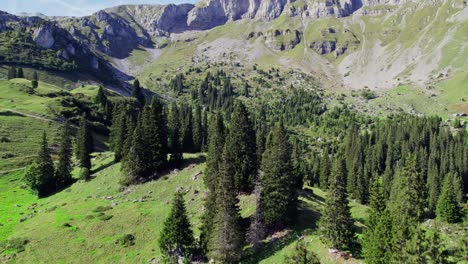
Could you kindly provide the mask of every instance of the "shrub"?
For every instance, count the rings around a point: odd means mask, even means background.
[[[120,237],[116,240],[115,244],[117,244],[121,245],[125,247],[133,246],[135,243],[135,239],[136,239],[134,235],[130,234],[127,234]]]

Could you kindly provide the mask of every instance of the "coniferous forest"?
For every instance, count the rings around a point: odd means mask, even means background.
[[[123,5],[77,16],[20,13],[15,15],[0,11],[0,263],[33,263],[302,264],[435,264],[468,263],[468,117],[466,65],[466,0],[403,1],[227,0],[202,0],[196,4],[177,4],[171,0],[161,0],[165,4]],[[74,7],[68,0],[51,2]]]
[[[455,224],[464,222],[468,175],[467,133],[465,128],[455,128],[438,117],[420,117],[402,114],[389,116],[383,119],[363,114],[343,106],[327,109],[321,96],[314,90],[304,90],[288,87],[290,94],[277,105],[251,100],[236,92],[229,77],[221,71],[203,78],[200,88],[185,87],[182,75],[178,75],[169,83],[175,93],[189,93],[193,100],[187,102],[169,102],[155,95],[145,95],[137,79],[134,83],[131,97],[126,100],[113,101],[101,86],[92,102],[106,113],[104,124],[108,125],[109,147],[113,154],[113,163],[121,163],[119,185],[123,189],[161,179],[168,171],[180,169],[184,164],[184,154],[205,152],[206,164],[202,178],[206,190],[198,235],[196,236],[188,215],[183,190],[177,190],[159,237],[158,244],[166,262],[191,261],[213,261],[217,263],[248,263],[256,261],[256,256],[269,247],[263,241],[273,234],[294,228],[300,216],[304,197],[314,197],[316,188],[326,193],[320,215],[308,225],[315,227],[323,244],[344,256],[355,256],[367,263],[449,263],[463,260],[465,251],[451,251],[444,246],[438,226],[424,224],[434,220],[440,223]],[[76,119],[75,130],[68,121],[60,134],[58,161],[54,165],[47,136],[44,132],[36,160],[27,170],[24,181],[41,198],[68,188],[75,180],[92,181],[91,154],[96,150],[89,116],[84,113]],[[308,249],[303,237],[296,242],[294,251],[284,259],[284,263],[321,263],[316,254]],[[356,227],[350,208],[350,201],[364,205],[368,216],[363,227]],[[239,194],[254,197],[254,210],[250,218],[241,217]],[[73,165],[79,168],[78,178],[72,178]],[[303,129],[313,131],[316,137],[307,137]]]

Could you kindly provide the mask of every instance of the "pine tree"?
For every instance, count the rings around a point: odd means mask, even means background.
[[[319,226],[326,242],[332,247],[341,250],[353,248],[352,247],[354,240],[353,221],[347,199],[346,184],[346,168],[343,160],[339,159],[334,164],[332,175],[329,181],[329,185],[328,192]]]
[[[140,120],[142,128],[144,132],[143,136],[143,140],[147,147],[146,157],[147,161],[145,174],[149,176],[154,175],[164,169],[167,164],[168,145],[167,138],[167,121],[166,112],[162,101],[154,97],[149,105],[145,106],[141,120]]]
[[[285,259],[284,263],[287,264],[320,264],[320,261],[315,253],[308,250],[307,249],[307,244],[304,237],[301,237],[297,242],[295,248],[295,250],[291,256],[287,256]]]
[[[424,206],[421,194],[424,187],[423,183],[420,178],[421,177],[416,164],[416,156],[410,154],[405,157],[403,167],[399,169],[395,177],[390,199],[390,208],[393,219],[392,220],[392,230],[393,234],[392,241],[392,261],[399,262],[405,261],[404,257],[401,253],[404,249],[408,241],[412,238],[414,230],[415,230],[422,216]]]
[[[200,152],[202,148],[203,140],[203,132],[202,117],[201,110],[200,106],[196,106],[195,111],[195,113],[193,123],[193,143],[194,147],[193,151],[196,152]]]
[[[135,79],[135,82],[134,80],[132,90],[131,97],[135,97],[140,104],[140,105],[144,105],[145,103],[145,97],[144,95],[138,79]]]
[[[8,80],[15,79],[17,76],[16,77],[17,73],[16,68],[13,66],[9,68],[8,74],[7,76]]]
[[[137,182],[138,178],[144,177],[148,167],[147,156],[148,148],[144,141],[144,130],[143,132],[141,121],[138,121],[136,126],[133,132],[131,139],[129,143],[129,147],[128,152],[123,161],[122,168],[124,172],[124,177],[121,183],[124,185],[129,185]],[[137,119],[141,120],[141,116]]]
[[[232,115],[231,126],[226,143],[232,154],[232,159],[234,163],[235,175],[235,188],[239,191],[249,192],[253,190],[255,178],[256,180],[257,170],[256,143],[255,129],[253,129],[253,125],[249,117],[249,114],[245,106],[240,102],[238,102]]]
[[[182,124],[182,142],[183,150],[188,152],[192,152],[194,150],[193,131],[193,119],[192,108],[185,105],[184,109],[182,117],[183,117]]]
[[[271,133],[267,142],[265,152],[262,161],[262,170],[263,174],[261,178],[262,190],[260,197],[260,206],[263,213],[265,224],[269,229],[283,228],[294,220],[297,212],[297,201],[296,176],[291,174],[293,173],[291,161],[290,146],[288,142],[288,136],[282,123],[279,123]]]
[[[25,78],[24,75],[23,67],[22,69],[21,67],[17,69],[17,73],[16,78]]]
[[[203,112],[203,123],[202,121],[203,126],[203,130],[202,147],[202,151],[205,152],[207,151],[208,147],[208,113],[205,109]]]
[[[217,192],[217,203],[212,236],[210,246],[210,252],[209,256],[216,262],[230,264],[238,263],[242,255],[242,250],[244,243],[244,236],[240,222],[241,218],[240,214],[240,210],[238,206],[239,200],[236,192],[232,187],[234,184],[234,164],[231,158],[230,150],[228,148],[224,148],[221,168],[220,171],[220,179]]]
[[[31,189],[33,191],[38,194],[39,197],[43,197],[48,195],[52,193],[55,189],[54,174],[54,167],[49,148],[45,131],[44,131],[42,140],[37,159],[28,169],[25,175],[25,180]]]
[[[95,101],[96,104],[100,104],[101,106],[105,106],[107,103],[107,97],[105,93],[104,88],[101,86],[100,85],[96,96],[94,101]]]
[[[441,220],[450,223],[458,223],[461,219],[461,208],[458,201],[455,191],[454,182],[454,178],[453,174],[448,174],[445,178],[441,193],[438,200],[436,209],[437,217]]]
[[[362,250],[366,260],[370,264],[384,264],[388,262],[389,257],[388,253],[391,249],[391,242],[392,234],[390,213],[386,209],[384,193],[379,177],[375,177],[372,183],[370,192],[368,228],[364,232],[362,243]]]
[[[330,171],[330,165],[329,150],[327,147],[323,153],[322,152],[322,157],[320,161],[320,173],[319,184],[321,189],[326,190],[328,187]]]
[[[76,148],[75,154],[78,160],[80,167],[90,170],[91,168],[91,158],[90,154],[92,153],[94,145],[93,141],[93,137],[87,121],[84,114],[80,120],[78,132],[76,138],[76,145],[75,150]]]
[[[125,139],[127,132],[127,115],[125,107],[121,105],[117,105],[114,112],[113,117],[111,130],[110,135],[110,148],[114,153],[114,158],[115,162],[121,161],[124,155],[124,151]]]
[[[182,148],[180,141],[180,114],[179,109],[176,103],[173,103],[170,114],[169,123],[169,130],[170,162],[171,166],[176,167],[180,165],[182,161],[183,157]]]
[[[35,72],[34,70],[33,75],[31,82],[31,85],[33,89],[36,89],[37,88],[39,83],[38,84],[39,80],[38,75],[36,71]]]
[[[172,208],[169,215],[164,222],[164,226],[159,239],[159,247],[168,259],[175,260],[179,257],[183,257],[188,258],[193,250],[194,242],[193,232],[187,214],[185,203],[181,192],[177,192],[174,197]]]
[[[205,211],[202,217],[202,225],[200,239],[200,246],[206,255],[208,251],[209,243],[213,230],[214,219],[216,211],[216,205],[217,189],[219,182],[220,165],[222,161],[222,155],[219,154],[223,152],[225,133],[224,122],[221,115],[217,114],[212,116],[210,121],[209,130],[208,151],[207,156],[206,167],[204,177],[204,183],[208,190],[208,195],[204,203]]]
[[[58,155],[59,159],[56,167],[55,176],[56,190],[59,190],[71,184],[73,180],[71,175],[72,167],[71,158],[72,160],[72,143],[70,126],[68,122],[66,122],[63,128],[60,147]]]

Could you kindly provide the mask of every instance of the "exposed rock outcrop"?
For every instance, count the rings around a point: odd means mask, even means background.
[[[43,48],[49,49],[50,48],[54,45],[55,41],[53,34],[53,27],[49,24],[44,24],[44,25],[36,29],[33,35],[33,39],[37,44]]]

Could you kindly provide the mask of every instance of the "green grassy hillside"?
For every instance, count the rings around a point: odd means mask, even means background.
[[[31,263],[39,260],[49,263],[81,263],[85,262],[100,263],[146,263],[154,258],[157,262],[162,257],[157,242],[165,218],[169,213],[172,196],[177,190],[184,190],[189,216],[195,235],[199,235],[205,190],[203,183],[204,156],[197,154],[184,155],[186,161],[180,170],[165,173],[160,179],[144,184],[131,186],[124,190],[120,189],[118,182],[120,178],[120,164],[112,164],[113,157],[112,153],[98,153],[93,160],[93,169],[96,173],[89,182],[79,181],[63,191],[47,198],[38,199],[25,189],[21,179],[23,172],[19,171],[0,176],[0,197],[2,201],[0,208],[0,241],[0,252],[3,261],[18,263]],[[319,189],[313,188],[304,191],[300,198],[300,214],[297,224],[290,230],[276,234],[277,239],[271,243],[271,237],[267,239],[265,250],[249,260],[255,263],[281,263],[293,250],[299,235],[304,233],[309,249],[316,253],[323,263],[361,263],[353,258],[346,260],[328,252],[328,247],[323,244],[317,230],[317,224],[326,194]],[[363,233],[367,216],[367,207],[351,201],[350,206],[358,237]],[[462,232],[463,224],[442,228],[451,228],[445,236],[449,248],[458,248],[462,239],[458,234]],[[240,205],[244,219],[254,212],[254,200],[252,196],[242,196]],[[124,245],[119,242],[123,237],[130,234],[134,236],[134,245]]]

